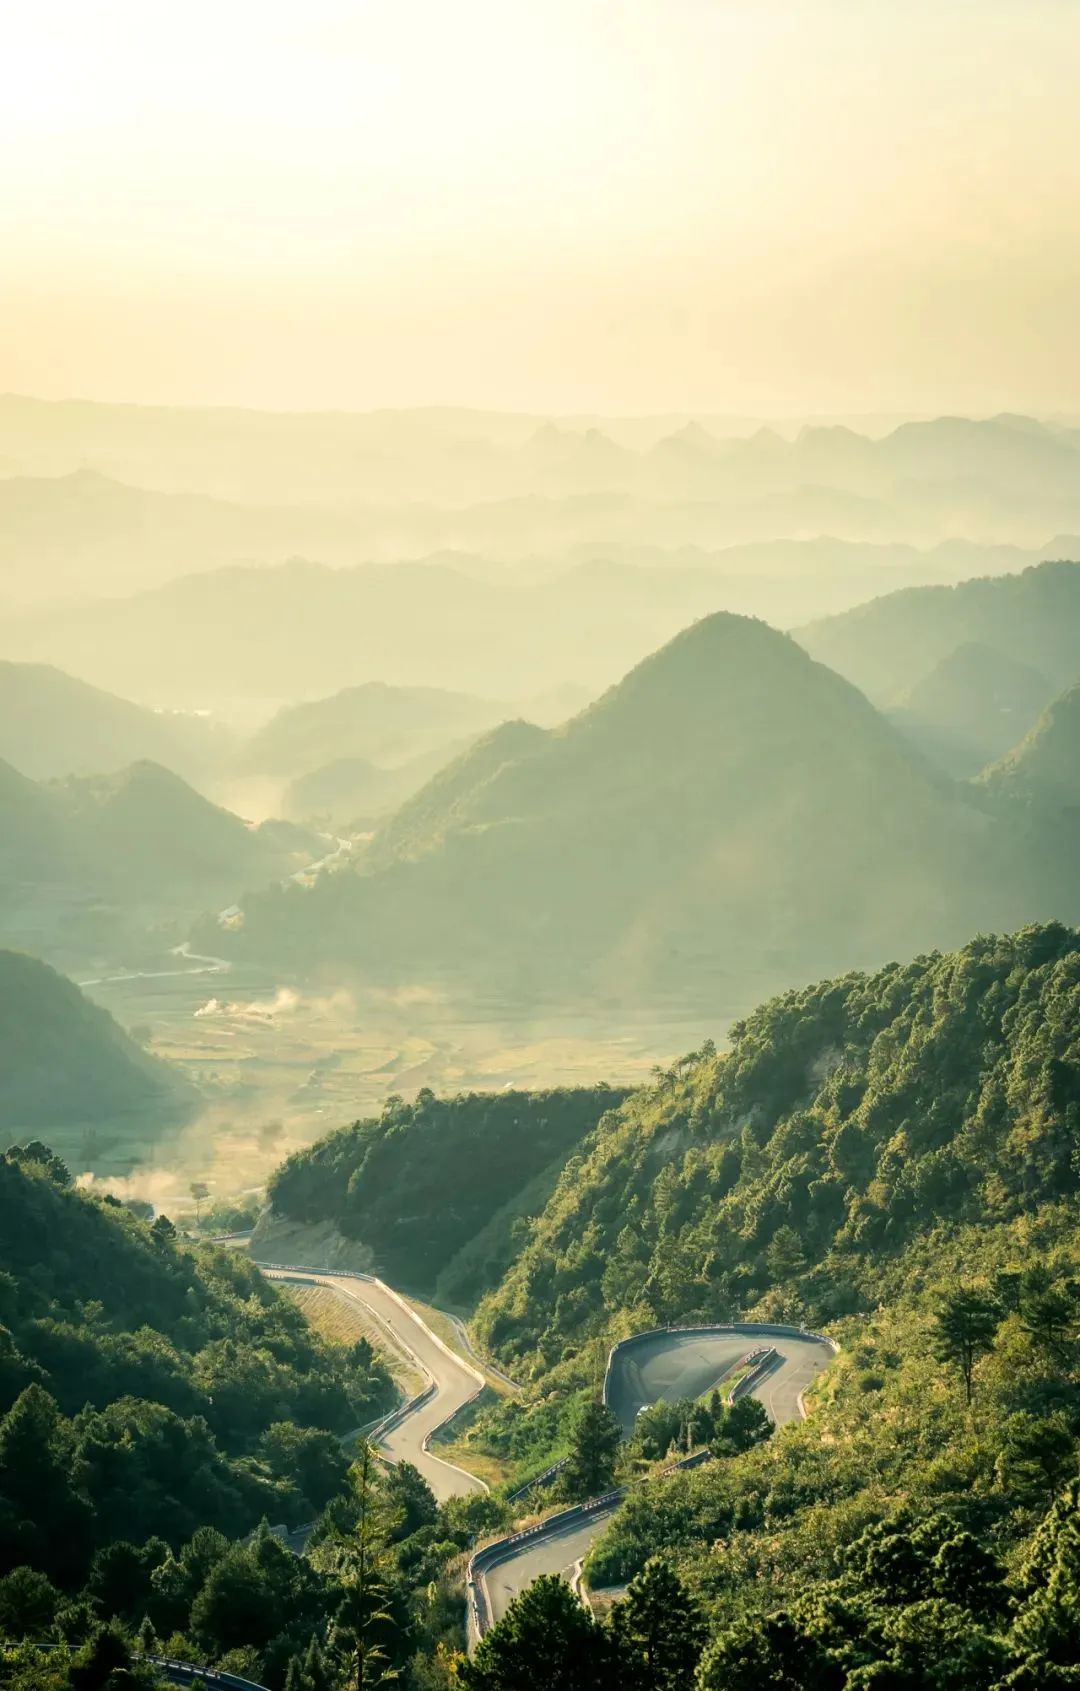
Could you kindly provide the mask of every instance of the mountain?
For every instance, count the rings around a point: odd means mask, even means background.
[[[155,712],[103,691],[47,664],[0,661],[0,757],[36,780],[73,774],[85,775],[147,757],[198,777],[223,758],[228,748],[223,733],[202,719],[171,712]]]
[[[949,653],[912,688],[891,715],[893,721],[943,767],[959,777],[970,776],[1013,746],[1036,720],[1054,692],[1051,683],[1036,669],[978,642],[966,642]]]
[[[671,995],[724,1006],[748,1002],[749,982],[796,980],[829,965],[850,965],[949,940],[991,920],[1041,910],[1037,876],[970,793],[937,776],[853,687],[811,659],[793,640],[760,623],[719,613],[696,624],[641,664],[594,705],[556,731],[509,723],[483,739],[412,798],[376,837],[361,869],[315,886],[245,900],[243,924],[223,942],[246,954],[307,964],[331,959],[371,977],[412,980],[447,975],[520,999],[563,993],[621,999]]]
[[[1080,935],[1058,923],[972,940],[957,951],[790,990],[760,1006],[730,1030],[730,1050],[692,1053],[602,1121],[563,1177],[514,1266],[480,1311],[481,1336],[506,1360],[557,1358],[602,1336],[675,1322],[725,1319],[742,1311],[784,1320],[771,1289],[781,1280],[812,1326],[872,1306],[883,1267],[919,1237],[967,1223],[993,1223],[1076,1197],[1072,1160],[1080,1069],[1076,1035],[1080,996]],[[575,1298],[554,1301],[573,1258]]]
[[[1069,848],[1075,848],[1074,829],[1080,810],[1080,683],[1066,691],[1049,705],[1033,728],[1015,748],[983,772],[979,784],[996,802],[1023,806],[1031,810],[1067,818],[1069,825]]]
[[[8,941],[52,954],[54,946],[91,942],[95,955],[102,941],[145,932],[146,921],[188,923],[200,909],[229,903],[242,889],[297,871],[326,847],[305,831],[274,822],[252,830],[241,819],[207,801],[177,775],[146,760],[109,776],[81,777],[46,785],[32,782],[9,765],[0,764],[0,932]]]
[[[344,828],[363,829],[396,811],[463,749],[462,742],[452,742],[388,768],[361,757],[338,758],[290,781],[283,796],[283,814],[300,822],[315,819]]]
[[[528,511],[484,509],[484,532],[471,550],[443,550],[407,561],[334,568],[296,558],[275,567],[235,567],[186,575],[152,591],[0,616],[0,650],[14,659],[52,662],[90,681],[144,700],[199,710],[240,699],[315,700],[362,682],[431,687],[514,702],[514,712],[532,715],[531,696],[578,678],[593,694],[695,618],[720,610],[756,615],[780,627],[851,607],[870,596],[904,586],[1014,570],[1040,558],[1038,550],[950,541],[923,551],[907,543],[840,539],[827,504],[801,494],[790,509],[797,538],[776,541],[779,506],[773,496],[757,501],[745,542],[716,549],[704,503],[676,509],[630,501],[578,500],[572,519],[550,500]]]
[[[622,1475],[709,1439],[713,1460],[633,1486],[584,1563],[593,1590],[634,1583],[611,1631],[626,1636],[628,1614],[702,1618],[673,1683],[720,1691],[744,1682],[787,1687],[1065,1688],[1077,1675],[1075,1543],[1080,1499],[1074,1456],[1080,1405],[1076,1366],[1080,1224],[1075,1167],[1080,1070],[1080,937],[1057,924],[973,940],[958,951],[785,993],[732,1028],[729,1052],[693,1051],[603,1120],[567,1166],[500,1288],[481,1304],[472,1329],[526,1387],[512,1417],[496,1407],[474,1417],[467,1445],[478,1457],[528,1451],[534,1467],[573,1446],[574,1414],[614,1341],[661,1326],[749,1320],[829,1334],[827,1368],[799,1398],[800,1419],[771,1436],[767,1422],[751,1446],[710,1434],[707,1405],[688,1396],[642,1414],[622,1454]],[[528,1649],[513,1650],[526,1603],[489,1636],[501,1683],[528,1683]],[[679,1358],[654,1354],[655,1378],[679,1379]]]
[[[548,1197],[565,1159],[606,1113],[623,1102],[627,1091],[603,1085],[546,1090],[463,1093],[442,1100],[423,1088],[413,1103],[389,1099],[380,1116],[353,1124],[294,1154],[274,1172],[267,1188],[272,1212],[259,1227],[278,1219],[299,1223],[332,1221],[342,1235],[368,1248],[379,1270],[398,1282],[432,1291],[442,1275],[442,1289],[454,1302],[497,1280],[514,1255],[514,1220]],[[420,1238],[415,1224],[419,1216],[428,1218]]]
[[[109,1120],[138,1113],[151,1121],[162,1116],[181,1116],[192,1107],[196,1097],[189,1084],[165,1064],[147,1055],[116,1023],[105,1010],[90,1003],[72,982],[36,959],[8,950],[0,951],[0,1125],[10,1131]]]
[[[286,707],[252,737],[239,756],[243,769],[259,773],[297,775],[343,759],[366,759],[383,766],[402,764],[490,727],[507,713],[505,707],[493,701],[436,688],[390,686],[379,681],[345,689],[328,698]]]
[[[969,580],[954,586],[915,587],[893,593],[797,630],[797,637],[811,655],[844,675],[877,702],[894,705],[935,665],[966,643],[985,645],[1045,676],[1052,689],[1063,689],[1076,678],[1078,640],[1080,636],[1080,562],[1049,561],[1031,566],[1019,574]]]
[[[245,876],[273,873],[273,867],[281,868],[282,843],[272,823],[253,830],[234,814],[207,801],[172,771],[144,760],[112,775],[70,779],[55,789],[62,803],[67,823],[85,843],[89,859],[102,865],[109,878],[131,891],[161,892],[164,888],[219,887],[225,892]]]

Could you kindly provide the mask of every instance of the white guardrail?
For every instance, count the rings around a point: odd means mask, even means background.
[[[353,1279],[376,1286],[396,1303],[402,1310],[451,1361],[476,1382],[476,1389],[446,1416],[429,1430],[421,1442],[422,1450],[451,1470],[461,1473],[465,1471],[431,1452],[431,1444],[435,1437],[480,1395],[487,1382],[480,1370],[452,1349],[399,1293],[375,1275],[357,1270],[312,1268],[301,1265],[256,1261],[255,1266],[279,1275],[301,1277],[300,1283],[324,1285],[334,1291],[334,1281],[342,1278]],[[414,1364],[428,1383],[422,1391],[390,1411],[367,1430],[366,1436],[371,1443],[380,1439],[438,1395],[439,1388],[430,1371],[397,1330],[393,1329],[394,1341],[406,1350]],[[488,1493],[491,1487],[477,1475],[467,1477],[480,1489]],[[393,1460],[387,1453],[379,1452],[381,1459],[388,1462]]]
[[[487,1571],[516,1555],[523,1544],[557,1537],[579,1522],[613,1509],[625,1496],[625,1488],[618,1488],[597,1498],[567,1508],[534,1527],[503,1537],[473,1552],[468,1564],[466,1582],[470,1647],[475,1644],[491,1626],[490,1609],[482,1578]],[[689,1323],[652,1328],[617,1342],[609,1350],[601,1400],[609,1406],[612,1372],[617,1356],[652,1338],[683,1333],[728,1334],[735,1336],[792,1338],[821,1344],[835,1355],[840,1348],[834,1338],[801,1327],[766,1323]],[[402,1296],[373,1274],[347,1269],[315,1269],[303,1265],[259,1262],[255,1266],[281,1274],[303,1276],[306,1281],[332,1285],[334,1279],[350,1278],[376,1285],[395,1301],[454,1362],[477,1380],[477,1390],[425,1436],[421,1447],[428,1452],[431,1439],[478,1396],[486,1382],[483,1376],[434,1333]],[[437,1385],[419,1358],[413,1357],[429,1382],[425,1390],[391,1412],[372,1428],[368,1436],[375,1439],[393,1428],[437,1394]],[[734,1389],[733,1398],[748,1393],[774,1365],[775,1353],[772,1347],[757,1365]],[[709,1452],[704,1450],[671,1465],[656,1478],[709,1461]],[[552,1479],[562,1464],[556,1464],[522,1490]],[[802,1393],[797,1400],[801,1416],[806,1415]]]
[[[513,1558],[524,1544],[557,1537],[588,1517],[608,1512],[624,1498],[626,1488],[622,1488],[562,1511],[536,1526],[492,1542],[473,1553],[468,1565],[466,1581],[470,1648],[474,1646],[492,1625],[490,1606],[484,1583],[485,1574],[500,1563]],[[601,1399],[608,1407],[613,1366],[619,1354],[651,1338],[682,1333],[729,1334],[734,1336],[792,1338],[821,1344],[835,1355],[840,1347],[830,1336],[783,1324],[753,1323],[702,1324],[698,1323],[656,1327],[617,1342],[609,1352]],[[777,1354],[771,1346],[752,1371],[734,1388],[733,1398],[749,1393],[774,1366]],[[701,1451],[669,1466],[654,1477],[661,1478],[682,1469],[697,1467],[710,1459],[709,1451]],[[802,1393],[797,1401],[801,1416],[806,1416]],[[549,1477],[551,1470],[530,1483],[530,1487]]]

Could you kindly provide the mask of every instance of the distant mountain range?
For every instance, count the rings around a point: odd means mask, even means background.
[[[104,1010],[90,1003],[74,984],[41,962],[13,951],[0,950],[0,1124],[9,1134],[116,1119],[138,1113],[147,1129],[160,1117],[178,1118],[188,1112],[197,1100],[195,1092],[179,1073],[143,1051]]]
[[[580,548],[695,547],[709,552],[830,536],[850,546],[935,548],[959,535],[977,536],[988,551],[1004,543],[1037,555],[1047,534],[1080,530],[1080,431],[1013,416],[907,422],[877,438],[843,426],[807,426],[790,438],[768,427],[726,439],[697,419],[618,427],[442,413],[305,418],[222,412],[143,411],[121,407],[64,407],[0,397],[0,463],[26,472],[0,474],[0,570],[11,598],[35,604],[147,590],[183,575],[243,564],[270,567],[297,555],[341,568],[463,550],[504,565],[544,559],[567,566]],[[833,601],[803,605],[781,620],[796,620],[838,608]],[[777,615],[769,606],[725,601],[723,608]],[[734,557],[715,566],[740,574]],[[70,664],[63,653],[36,653]]]
[[[512,1001],[682,998],[719,1009],[747,1001],[750,991],[943,943],[987,925],[1007,925],[1061,907],[1062,885],[1047,885],[1025,839],[995,815],[982,793],[939,775],[851,685],[810,658],[792,639],[754,621],[721,613],[703,620],[641,664],[594,705],[556,731],[508,722],[483,738],[415,795],[379,832],[360,871],[333,877],[310,890],[293,889],[245,899],[243,926],[223,940],[239,953],[307,967],[329,962],[375,980],[450,980]]]
[[[563,566],[498,567],[479,558],[441,554],[424,561],[340,569],[297,561],[267,569],[231,568],[182,577],[150,592],[0,616],[0,650],[12,658],[55,664],[102,686],[161,704],[203,707],[230,700],[313,698],[369,681],[440,688],[513,700],[574,681],[597,691],[695,618],[719,610],[758,615],[781,627],[913,582],[1022,568],[1034,554],[955,542],[925,554],[892,545],[877,548],[834,541],[775,542],[718,553],[656,551],[635,534],[634,543]]]

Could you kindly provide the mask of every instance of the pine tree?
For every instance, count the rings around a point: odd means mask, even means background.
[[[993,1299],[975,1289],[961,1288],[940,1300],[934,1319],[934,1352],[939,1360],[954,1364],[960,1371],[965,1389],[966,1401],[970,1404],[972,1398],[974,1365],[979,1356],[992,1350],[1002,1313]]]
[[[617,1647],[557,1575],[541,1575],[512,1603],[498,1624],[481,1639],[473,1659],[458,1666],[458,1681],[465,1691],[573,1691],[624,1691],[628,1679],[616,1656]]]
[[[612,1626],[613,1634],[631,1669],[631,1683],[642,1691],[691,1691],[697,1664],[706,1639],[705,1626],[697,1606],[669,1564],[662,1557],[653,1557],[630,1583],[625,1600],[616,1606]]]
[[[585,1405],[578,1417],[573,1434],[573,1446],[563,1473],[563,1484],[569,1497],[583,1499],[601,1494],[612,1487],[616,1461],[621,1441],[621,1429],[612,1411],[603,1403],[591,1402]]]

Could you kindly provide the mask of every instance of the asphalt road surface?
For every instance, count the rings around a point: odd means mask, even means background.
[[[481,1381],[445,1349],[430,1330],[412,1310],[398,1302],[389,1289],[379,1283],[342,1276],[267,1269],[268,1277],[327,1285],[371,1311],[381,1326],[390,1328],[390,1338],[407,1351],[437,1387],[435,1396],[376,1441],[377,1448],[393,1461],[409,1461],[419,1470],[440,1502],[454,1495],[486,1489],[480,1480],[425,1450],[424,1439],[439,1425],[476,1394]]]
[[[617,1357],[608,1397],[626,1435],[632,1432],[638,1409],[655,1401],[695,1398],[709,1391],[751,1349],[770,1345],[780,1359],[753,1391],[777,1425],[800,1418],[799,1395],[833,1356],[828,1346],[810,1339],[690,1331],[684,1334],[657,1334]],[[537,1541],[482,1575],[492,1617],[497,1621],[515,1598],[540,1574],[553,1573],[568,1577],[609,1523],[613,1511],[582,1522],[556,1538]]]
[[[609,1391],[609,1404],[619,1420],[625,1436],[631,1436],[639,1409],[660,1400],[695,1399],[707,1393],[748,1351],[763,1346],[773,1347],[780,1360],[752,1393],[761,1400],[776,1425],[799,1418],[798,1396],[831,1359],[829,1347],[810,1339],[690,1331],[677,1334],[658,1334],[641,1341],[627,1352],[617,1354]]]
[[[614,1513],[614,1508],[573,1526],[557,1537],[539,1540],[503,1563],[497,1564],[482,1575],[492,1621],[501,1619],[512,1601],[541,1574],[558,1574],[569,1582],[577,1563],[585,1557],[591,1545],[604,1529]]]

